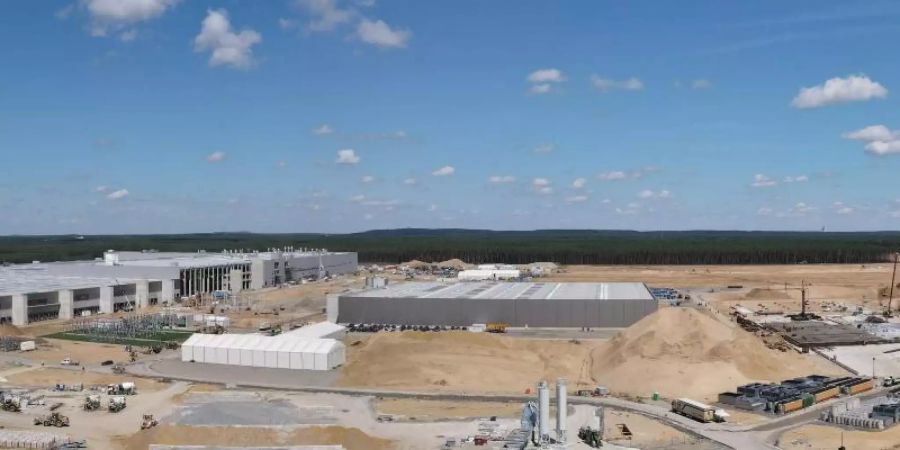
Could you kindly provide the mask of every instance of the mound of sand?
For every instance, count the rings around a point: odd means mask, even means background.
[[[431,264],[429,263],[417,260],[413,260],[408,262],[403,265],[407,266],[411,268],[419,270],[428,269],[431,267]]]
[[[472,266],[459,259],[450,259],[436,264],[441,268],[459,270],[463,270],[467,269]]]
[[[841,370],[820,359],[794,353],[783,353],[769,349],[756,337],[738,328],[733,328],[696,310],[688,308],[663,308],[633,325],[609,341],[596,346],[591,353],[591,377],[596,383],[608,386],[612,391],[637,395],[648,395],[655,391],[667,397],[689,396],[699,399],[714,399],[719,392],[732,391],[738,385],[758,381],[776,381],[809,374],[842,374]]]
[[[792,298],[786,291],[773,289],[759,288],[753,288],[745,295],[745,299],[764,300],[787,300]]]
[[[560,376],[575,380],[590,351],[590,345],[572,343],[562,340],[535,340],[461,331],[433,333],[422,332],[384,333],[374,335],[359,345],[349,345],[347,363],[343,368],[338,383],[343,386],[376,387],[395,389],[509,393],[523,393],[541,379],[552,380]]]
[[[21,336],[24,334],[18,327],[11,325],[5,324],[0,326],[0,336]]]

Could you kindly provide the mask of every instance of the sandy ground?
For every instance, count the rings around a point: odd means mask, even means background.
[[[380,333],[363,340],[357,345],[348,345],[347,363],[342,370],[337,383],[342,386],[377,387],[396,389],[421,389],[441,391],[471,392],[521,393],[533,388],[538,380],[552,380],[562,376],[575,381],[590,351],[590,345],[571,343],[567,341],[537,340],[499,336],[486,333],[460,332],[414,332]]]
[[[397,419],[410,419],[431,421],[466,418],[482,418],[494,416],[520,418],[523,407],[521,403],[479,402],[457,402],[411,399],[381,399],[376,401],[374,406],[379,414],[384,414],[398,416]]]
[[[191,445],[264,446],[341,444],[348,450],[375,450],[395,448],[390,441],[372,437],[357,429],[335,426],[311,427],[287,431],[263,427],[213,427],[209,426],[197,427],[170,425],[163,425],[126,437],[117,439],[113,442],[121,449],[146,449],[150,444]]]
[[[96,364],[108,360],[112,360],[116,362],[129,362],[129,355],[122,345],[102,344],[54,339],[45,339],[46,343],[42,343],[35,351],[19,353],[18,355],[24,358],[39,362],[43,361],[49,364],[57,364],[67,356],[84,364]]]
[[[715,400],[718,393],[733,390],[736,386],[756,381],[778,381],[793,377],[812,374],[837,375],[844,371],[818,357],[770,350],[754,336],[736,327],[731,327],[700,311],[690,308],[668,307],[646,317],[609,341],[596,346],[591,353],[591,375],[595,383],[609,387],[612,391],[624,394],[646,396],[656,391],[666,398],[688,397],[700,400]]]
[[[164,389],[168,386],[155,380],[84,371],[79,369],[37,368],[33,370],[23,371],[4,376],[7,380],[3,385],[31,388],[50,388],[58,384],[73,385],[82,384],[86,387],[93,385],[104,385],[131,381],[135,383],[139,392],[152,392]]]
[[[631,413],[606,409],[604,413],[604,435],[606,440],[622,445],[633,446],[643,448],[652,448],[675,443],[688,443],[694,441],[692,437],[678,430],[643,416]],[[625,424],[633,435],[629,441],[622,434],[618,426],[620,424]]]
[[[787,450],[831,450],[840,447],[842,434],[844,445],[847,449],[885,450],[886,449],[900,449],[900,426],[896,426],[880,432],[872,431],[858,431],[844,430],[840,428],[820,425],[806,425],[787,432],[780,438],[780,448]]]

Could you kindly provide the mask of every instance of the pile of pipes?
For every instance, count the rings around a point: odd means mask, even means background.
[[[16,431],[0,430],[0,448],[17,448],[40,449],[53,449],[69,442],[69,438],[64,436],[55,435],[51,433],[36,431]]]

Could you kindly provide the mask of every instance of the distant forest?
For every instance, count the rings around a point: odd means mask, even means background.
[[[271,247],[293,246],[358,252],[360,262],[398,263],[416,259],[430,262],[458,258],[471,263],[497,262],[514,263],[549,261],[566,264],[761,264],[824,263],[866,263],[889,261],[891,253],[900,250],[900,232],[871,232],[849,233],[697,231],[659,232],[567,230],[505,231],[449,229],[397,229],[345,234],[282,234],[220,233],[165,235],[0,236],[0,262],[13,263],[97,258],[107,249],[125,250],[198,251],[218,252],[224,249],[265,250]]]

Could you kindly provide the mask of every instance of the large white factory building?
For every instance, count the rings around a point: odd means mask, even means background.
[[[36,263],[0,267],[0,322],[21,325],[40,320],[67,319],[84,314],[111,313],[131,306],[139,308],[163,302],[170,302],[180,297],[217,291],[237,292],[246,289],[257,289],[275,286],[294,280],[355,272],[357,268],[357,254],[351,252],[303,251],[287,248],[264,252],[180,253],[107,251],[101,260],[87,261]]]

